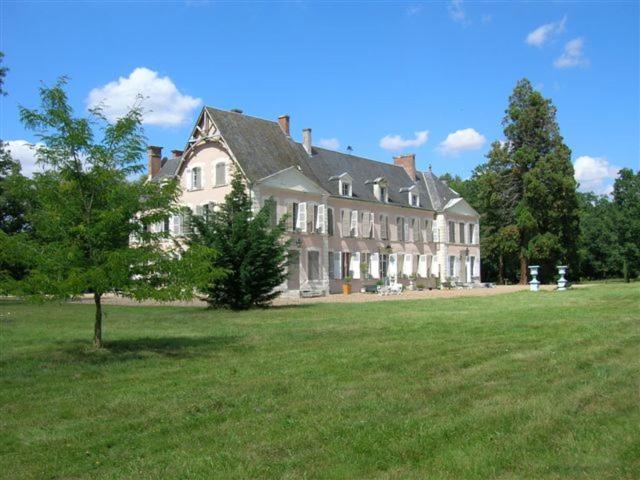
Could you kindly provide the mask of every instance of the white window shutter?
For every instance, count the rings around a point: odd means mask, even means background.
[[[432,258],[431,271],[432,275],[439,277],[440,273],[440,267],[439,265],[437,256],[434,255]]]
[[[408,276],[413,274],[413,255],[411,254],[405,254],[404,258],[403,267],[403,273]]]
[[[301,202],[298,206],[298,213],[296,221],[296,229],[302,232],[307,232],[307,206],[306,202]]]
[[[393,277],[397,276],[398,272],[397,264],[398,260],[398,255],[396,254],[390,254],[389,256],[387,273],[389,277]]]
[[[372,253],[370,257],[369,268],[369,274],[370,274],[372,278],[377,279],[379,278],[379,253]]]
[[[403,239],[405,242],[408,241],[409,235],[409,220],[408,218],[404,218],[403,225],[403,233],[404,235]]]
[[[186,176],[187,190],[192,190],[192,176],[191,169],[187,169],[186,172]]]
[[[171,229],[171,233],[176,236],[181,235],[181,224],[182,216],[178,214],[176,214],[172,216]]]
[[[358,235],[358,211],[356,210],[352,210],[351,213],[350,231],[352,235],[352,236],[357,237]]]
[[[349,270],[350,268],[350,273],[353,279],[359,279],[360,277],[360,252],[354,252],[351,254]]]
[[[362,215],[362,237],[364,238],[368,238],[369,236],[370,222],[370,216],[369,212],[364,212]]]
[[[317,220],[315,228],[320,233],[324,233],[326,232],[325,223],[325,206],[324,204],[320,204],[319,206],[318,204],[318,213]]]
[[[334,259],[333,257],[334,265],[334,278],[337,279],[341,279],[342,277],[342,252],[334,252]]]
[[[349,229],[350,223],[350,210],[346,209],[344,209],[341,211],[342,237],[349,237],[350,235]]]
[[[434,224],[432,230],[433,243],[434,242],[439,242],[439,231],[437,225]]]
[[[370,223],[369,230],[368,234],[369,238],[374,238],[375,234],[375,213],[371,212],[370,213]]]
[[[418,256],[418,275],[422,278],[426,278],[427,276],[427,256],[422,254]]]

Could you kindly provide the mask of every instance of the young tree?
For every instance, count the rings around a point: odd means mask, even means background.
[[[193,231],[189,244],[189,252],[185,257],[203,247],[211,249],[219,253],[213,263],[213,271],[223,270],[228,273],[224,276],[215,275],[199,285],[199,290],[206,295],[206,300],[211,307],[226,307],[236,310],[247,309],[254,306],[265,307],[281,292],[274,290],[285,281],[287,257],[289,242],[283,239],[285,224],[283,218],[277,225],[273,220],[276,205],[270,199],[255,215],[241,174],[236,172],[231,183],[232,189],[225,199],[223,204],[201,216],[197,215],[192,217]]]
[[[29,274],[21,283],[21,294],[66,298],[89,292],[93,294],[95,305],[94,342],[96,347],[102,347],[102,297],[107,293],[113,292],[138,299],[149,298],[165,299],[190,297],[193,291],[184,281],[187,275],[179,275],[181,266],[175,261],[177,245],[160,248],[164,234],[154,232],[151,226],[162,221],[175,211],[173,207],[178,193],[176,182],[159,183],[143,180],[129,181],[128,177],[143,169],[140,162],[146,143],[141,128],[141,111],[135,107],[115,123],[109,123],[98,110],[91,111],[89,118],[75,118],[65,92],[66,79],[62,79],[53,86],[40,88],[41,105],[39,109],[21,108],[21,119],[26,127],[36,132],[44,146],[37,150],[37,158],[45,167],[44,172],[36,174],[27,187],[35,205],[28,217],[32,232],[17,247],[29,257]]]
[[[486,207],[497,207],[490,222],[495,235],[504,227],[516,227],[518,234],[519,281],[523,284],[527,282],[527,267],[530,259],[544,266],[542,274],[550,275],[557,261],[566,262],[573,266],[577,265],[576,244],[579,231],[576,189],[569,149],[564,143],[556,119],[556,109],[552,102],[533,89],[529,81],[525,79],[518,82],[510,98],[503,122],[506,142],[494,142],[487,156],[488,162],[477,169],[476,176],[490,174],[490,181],[480,182],[478,197],[483,199]]]
[[[627,283],[640,272],[640,170],[636,172],[625,167],[619,173],[619,177],[614,181],[613,201],[616,208],[616,227],[621,256],[623,261],[623,275]]]

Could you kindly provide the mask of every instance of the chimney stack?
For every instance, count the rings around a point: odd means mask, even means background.
[[[304,148],[309,156],[313,155],[312,154],[312,141],[311,130],[310,128],[306,128],[304,129],[303,130],[303,134],[302,143]]]
[[[415,154],[409,154],[405,155],[398,156],[393,158],[394,164],[403,167],[404,169],[412,180],[413,181],[417,180],[416,179]]]
[[[278,118],[278,122],[280,127],[285,135],[290,138],[290,119],[289,115],[283,115]]]
[[[149,178],[152,178],[159,173],[161,167],[162,161],[162,147],[154,146],[147,146],[148,162],[148,174]]]
[[[182,150],[171,150],[172,156],[172,158],[178,158],[182,156],[183,152]]]

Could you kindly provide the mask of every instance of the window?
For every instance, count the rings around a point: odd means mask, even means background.
[[[215,186],[223,186],[227,184],[226,175],[226,163],[222,162],[216,164],[215,169]]]
[[[420,206],[419,205],[419,196],[416,194],[411,194],[411,206],[416,207]]]
[[[308,251],[308,280],[311,281],[320,280],[320,272],[319,251]]]
[[[383,186],[381,186],[380,189],[380,200],[383,202],[387,202],[388,200],[387,198],[388,192],[387,188]]]
[[[379,277],[384,279],[387,275],[388,267],[388,255],[386,254],[382,254],[380,255],[379,268]]]
[[[396,224],[396,237],[397,241],[404,241],[404,218],[400,217],[397,217]]]
[[[449,223],[448,221],[449,229],[449,242],[451,243],[455,243],[455,222],[450,221]]]
[[[292,230],[294,231],[297,229],[298,215],[299,206],[298,203],[294,202],[292,204]]]
[[[342,275],[342,279],[347,278],[345,277],[350,276],[352,277],[351,273],[349,270],[350,265],[351,261],[351,254],[348,252],[342,252],[342,264],[341,269]]]
[[[448,268],[449,277],[454,277],[455,275],[455,269],[456,257],[454,256],[449,256],[449,270]]]
[[[351,185],[349,182],[343,181],[341,183],[341,195],[350,197],[351,195]]]
[[[333,210],[332,208],[328,208],[327,213],[327,232],[329,236],[333,236],[334,234],[334,225]]]
[[[191,182],[190,189],[193,190],[197,190],[202,188],[202,175],[201,173],[202,171],[200,167],[196,167],[191,170]]]
[[[465,224],[461,222],[460,224],[459,222],[459,231],[460,233],[459,238],[459,243],[465,243]]]
[[[170,217],[166,217],[162,223],[162,232],[169,233],[170,231]]]
[[[388,238],[388,216],[384,215],[380,215],[379,219],[380,221],[380,239],[385,240],[389,239]]]
[[[469,223],[469,242],[470,244],[474,244],[475,243],[474,234],[474,224]]]

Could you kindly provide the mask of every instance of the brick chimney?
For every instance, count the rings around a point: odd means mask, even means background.
[[[398,156],[393,158],[394,164],[403,167],[411,179],[414,181],[417,179],[416,175],[415,158],[415,154],[409,154],[405,155]]]
[[[162,163],[162,147],[154,146],[147,146],[148,162],[148,174],[149,178],[152,178],[159,173]]]
[[[302,135],[303,140],[302,144],[308,155],[311,156],[312,154],[312,139],[311,130],[310,128],[307,128],[303,129],[303,137]]]
[[[290,119],[289,115],[283,115],[278,118],[278,122],[280,127],[285,135],[290,138]]]
[[[183,152],[182,150],[171,150],[172,156],[172,158],[178,158],[182,156]]]

